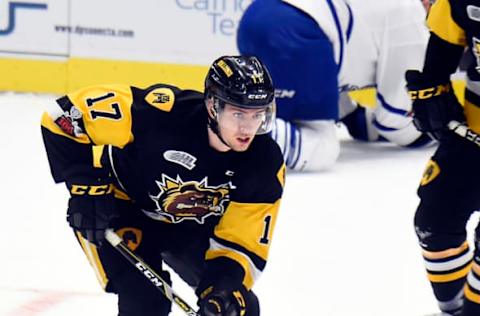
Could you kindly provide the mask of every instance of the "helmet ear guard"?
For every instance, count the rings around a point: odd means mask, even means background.
[[[207,111],[209,115],[209,119],[216,119],[218,114],[218,110],[215,105],[215,98],[211,96],[206,95],[205,98],[205,103],[207,107]]]

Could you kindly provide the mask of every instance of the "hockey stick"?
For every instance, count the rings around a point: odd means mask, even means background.
[[[466,123],[461,123],[457,121],[453,120],[448,123],[448,128],[456,134],[474,143],[478,146],[480,146],[480,135],[475,132],[468,127]]]
[[[172,302],[178,306],[189,316],[200,316],[188,303],[175,293],[169,284],[157,273],[143,261],[144,260],[130,250],[120,237],[111,229],[107,229],[105,232],[105,237],[108,242],[122,255],[141,272],[143,276],[147,279],[158,289]]]

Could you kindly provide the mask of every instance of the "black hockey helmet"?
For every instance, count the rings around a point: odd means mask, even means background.
[[[270,131],[272,123],[275,118],[274,88],[271,77],[266,67],[257,57],[251,56],[223,56],[214,61],[208,72],[205,82],[205,94],[207,98],[214,98],[215,111],[221,111],[225,104],[230,104],[241,108],[254,109],[266,109],[266,114],[265,121],[262,125],[257,134],[262,134]]]

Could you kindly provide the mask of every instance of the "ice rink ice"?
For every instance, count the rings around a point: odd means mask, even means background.
[[[361,143],[350,140],[343,129],[338,129],[342,140],[342,151],[338,163],[331,171],[314,174],[288,174],[285,192],[271,250],[270,260],[263,275],[254,288],[261,301],[262,316],[422,316],[436,311],[436,305],[424,272],[423,263],[412,225],[413,217],[417,203],[416,188],[427,160],[434,148],[409,150],[383,143]],[[1,207],[0,252],[0,316],[71,316],[116,315],[116,299],[114,295],[103,294],[83,254],[65,220],[67,192],[63,185],[55,185],[50,175],[40,133],[40,117],[42,112],[56,97],[51,95],[0,93]],[[178,279],[174,279],[174,289],[193,305],[196,301],[192,291]],[[171,315],[183,315],[181,311],[175,308]]]

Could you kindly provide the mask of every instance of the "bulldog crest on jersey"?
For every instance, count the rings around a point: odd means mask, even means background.
[[[185,182],[178,176],[174,179],[162,173],[162,179],[156,182],[160,191],[156,196],[150,195],[151,199],[156,203],[156,209],[152,212],[146,211],[147,215],[155,219],[166,219],[173,223],[178,223],[185,220],[193,220],[202,225],[209,216],[222,216],[230,200],[229,193],[234,187],[231,182],[215,186],[208,186],[208,177],[203,178],[201,181],[189,181]]]

